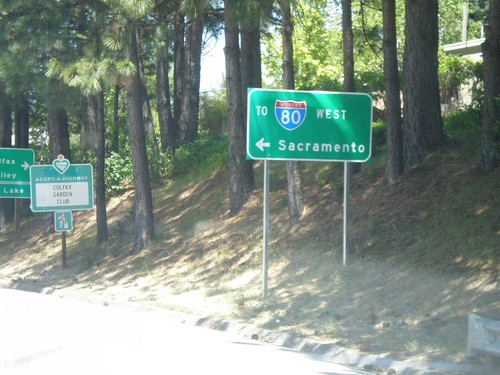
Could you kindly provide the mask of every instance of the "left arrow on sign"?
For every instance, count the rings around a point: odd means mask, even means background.
[[[256,146],[262,151],[264,151],[265,146],[266,147],[270,147],[270,143],[269,142],[265,142],[264,139],[265,138],[260,139],[256,144]]]

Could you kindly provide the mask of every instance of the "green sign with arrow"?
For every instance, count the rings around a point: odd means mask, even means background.
[[[368,94],[358,93],[337,93],[333,92],[248,89],[247,159],[300,160],[366,162],[371,155],[372,127],[372,99]]]
[[[0,148],[0,198],[30,198],[30,175],[29,170],[30,166],[34,164],[34,151],[30,149],[8,148]]]

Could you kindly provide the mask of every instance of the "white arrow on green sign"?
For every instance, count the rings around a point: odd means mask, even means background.
[[[365,162],[371,157],[372,126],[372,99],[368,94],[358,93],[338,93],[334,92],[249,89],[248,96],[247,145],[247,159],[300,160]]]
[[[30,179],[29,168],[34,162],[34,151],[30,149],[10,148],[0,148],[0,198],[30,198]]]

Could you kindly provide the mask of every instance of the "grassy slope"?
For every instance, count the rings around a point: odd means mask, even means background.
[[[398,184],[388,187],[383,182],[383,170],[375,162],[363,166],[363,172],[353,178],[350,255],[348,267],[342,267],[342,167],[336,164],[303,163],[306,210],[301,224],[293,228],[288,227],[284,164],[271,163],[270,297],[266,302],[261,299],[262,187],[262,166],[256,165],[257,189],[239,216],[228,216],[227,171],[221,170],[200,180],[184,177],[154,192],[157,239],[148,250],[136,256],[129,256],[133,233],[132,192],[109,202],[110,241],[106,246],[95,248],[95,220],[93,212],[75,214],[75,231],[68,235],[68,268],[62,271],[60,263],[61,236],[47,231],[51,219],[39,213],[24,223],[19,234],[9,228],[0,234],[0,283],[7,286],[92,299],[98,298],[110,301],[137,301],[196,314],[244,321],[266,328],[281,330],[374,353],[384,353],[394,358],[463,359],[466,339],[466,318],[469,311],[492,313],[500,311],[499,272],[500,242],[500,170],[489,176],[480,175],[472,162],[461,160],[453,150],[432,154],[422,165],[410,171]]]

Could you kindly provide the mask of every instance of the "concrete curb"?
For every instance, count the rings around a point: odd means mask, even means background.
[[[399,361],[388,358],[384,358],[354,350],[348,349],[332,344],[319,343],[313,340],[300,338],[286,333],[267,330],[244,324],[206,318],[199,318],[194,324],[198,326],[230,333],[283,347],[289,349],[320,356],[334,362],[380,373],[396,375],[416,375],[479,374],[486,375],[490,373],[485,365],[472,363],[457,363],[429,362],[421,363],[410,361]]]

